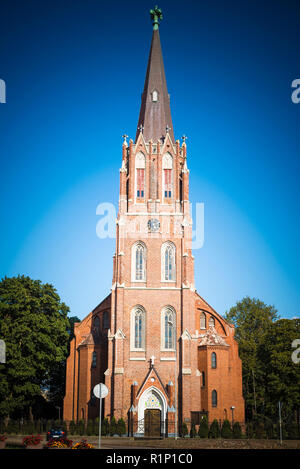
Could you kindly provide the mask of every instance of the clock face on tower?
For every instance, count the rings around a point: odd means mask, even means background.
[[[160,225],[160,224],[159,220],[155,219],[150,219],[148,222],[148,229],[151,231],[157,231],[159,229]]]

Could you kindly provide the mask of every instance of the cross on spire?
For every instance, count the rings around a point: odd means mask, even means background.
[[[159,20],[162,20],[163,18],[162,12],[160,8],[159,9],[157,5],[154,7],[155,8],[150,10],[150,15],[153,22],[153,30],[157,30],[159,26]]]
[[[152,368],[154,365],[154,361],[156,357],[153,355],[150,357],[151,364]]]
[[[127,143],[126,138],[128,138],[128,135],[124,134],[125,135],[122,135],[123,140],[124,138],[124,142],[122,143]]]
[[[184,143],[185,143],[185,142],[188,137],[185,135],[184,135],[181,137]]]
[[[143,133],[144,127],[142,124],[138,127],[138,130],[141,132],[139,133]]]
[[[169,132],[171,129],[172,128],[167,125],[166,128],[166,132],[169,133]]]

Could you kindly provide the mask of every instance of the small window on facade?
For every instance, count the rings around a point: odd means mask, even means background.
[[[153,102],[157,102],[158,100],[158,93],[155,89],[152,93],[152,100]]]
[[[209,320],[209,327],[215,327],[215,321],[213,317],[211,316]]]
[[[205,384],[205,373],[206,372],[202,371],[202,385],[204,388]]]
[[[217,392],[218,391],[214,390],[212,392],[212,407],[217,407]]]
[[[217,367],[217,357],[215,352],[212,352],[211,357],[211,367],[214,369],[218,368]]]
[[[200,316],[200,329],[206,329],[206,317],[205,313],[202,312]]]

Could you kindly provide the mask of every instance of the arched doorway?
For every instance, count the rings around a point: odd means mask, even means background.
[[[138,404],[138,433],[143,436],[158,437],[165,433],[165,420],[166,416],[167,404],[166,399],[162,392],[153,386],[149,387],[151,388],[146,389],[140,397]]]

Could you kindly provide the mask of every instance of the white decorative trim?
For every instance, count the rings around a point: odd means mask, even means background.
[[[115,339],[125,339],[126,337],[123,331],[121,330],[123,329],[118,329],[118,330],[115,335],[114,334]]]
[[[130,357],[129,360],[132,361],[144,361],[147,359],[144,357]],[[139,350],[140,352],[140,349]]]
[[[160,361],[174,361],[177,359],[174,357],[162,357],[161,356]],[[168,350],[170,350],[169,348]]]
[[[191,369],[189,368],[182,368],[182,374],[185,375],[191,375]]]
[[[124,368],[115,368],[114,374],[124,374]]]

